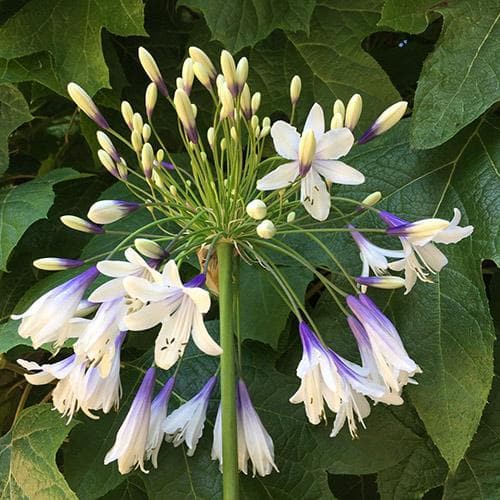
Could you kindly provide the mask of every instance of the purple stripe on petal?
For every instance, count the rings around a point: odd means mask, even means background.
[[[389,226],[394,227],[409,224],[409,222],[405,220],[400,218],[393,214],[387,211],[382,211],[378,212],[379,217]]]
[[[382,280],[382,278],[377,276],[361,276],[356,278],[357,283],[362,285],[371,286],[379,284]]]
[[[213,375],[207,382],[199,392],[193,399],[209,399],[211,395],[213,389],[217,381],[217,376]]]
[[[175,376],[171,376],[154,399],[152,403],[152,407],[163,406],[167,404],[174,386],[175,382]]]
[[[364,328],[360,322],[353,316],[348,316],[347,319],[350,328],[358,344],[365,344],[369,346],[370,344],[368,336]]]
[[[358,140],[358,144],[364,144],[368,142],[377,136],[378,132],[378,128],[374,122],[367,130],[366,130]]]
[[[190,280],[183,285],[186,287],[193,288],[200,287],[204,286],[206,281],[206,275],[202,273],[201,273]]]

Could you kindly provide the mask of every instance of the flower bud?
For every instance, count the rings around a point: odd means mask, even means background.
[[[299,173],[302,177],[306,175],[309,171],[316,151],[316,142],[314,132],[312,129],[307,129],[302,135],[299,144],[298,156],[299,162]]]
[[[165,256],[165,252],[158,243],[148,239],[140,238],[134,239],[134,245],[139,252],[146,257],[153,259],[163,259]]]
[[[333,116],[331,121],[330,128],[332,130],[344,127],[343,116],[340,112],[336,112]]]
[[[68,215],[64,215],[60,217],[60,221],[67,227],[74,230],[81,232],[95,234],[101,234],[105,232],[103,228],[86,220],[76,216]]]
[[[301,91],[301,78],[297,75],[296,75],[292,78],[290,86],[290,97],[292,105],[295,106],[299,99]]]
[[[193,65],[194,74],[200,83],[208,90],[212,90],[212,83],[209,72],[207,71],[206,67],[198,62],[195,62]]]
[[[149,179],[151,178],[153,167],[153,163],[155,160],[154,152],[152,147],[150,143],[145,143],[142,149],[141,154],[141,161],[144,173],[146,178]]]
[[[376,191],[367,196],[361,203],[362,205],[367,206],[372,206],[376,204],[380,201],[382,197],[382,193],[380,191]]]
[[[220,58],[220,62],[223,75],[228,88],[233,96],[236,96],[238,92],[238,88],[236,80],[236,69],[234,60],[231,54],[226,50],[222,50]]]
[[[219,98],[222,105],[221,109],[220,114],[221,119],[224,119],[228,117],[232,117],[234,114],[234,101],[233,96],[227,85],[224,84],[219,87]]]
[[[91,221],[97,224],[108,224],[117,221],[140,207],[139,203],[117,200],[102,200],[94,203],[90,208],[87,215]]]
[[[238,92],[239,94],[243,88],[246,83],[248,75],[248,61],[246,57],[242,57],[239,61],[236,68],[236,81]]]
[[[165,154],[164,150],[159,148],[156,154],[156,160],[161,163],[163,161]]]
[[[161,177],[156,170],[153,170],[152,173],[152,180],[155,185],[161,190],[163,190],[165,186],[163,181]]]
[[[248,120],[252,117],[251,103],[251,95],[249,87],[246,82],[243,86],[240,96],[240,106],[244,117]]]
[[[72,82],[67,85],[67,91],[71,98],[80,109],[99,126],[104,129],[108,129],[109,125],[104,117],[92,99],[80,86],[73,82]]]
[[[271,122],[270,118],[266,116],[262,120],[262,127],[269,127],[271,126]]]
[[[401,277],[386,275],[382,276],[378,276],[364,277],[363,276],[356,278],[356,282],[364,287],[369,286],[382,289],[396,289],[405,286],[405,280]]]
[[[226,150],[227,144],[226,138],[222,138],[220,142],[220,148],[222,151]]]
[[[144,124],[142,130],[142,137],[144,141],[145,142],[149,141],[152,132],[151,128],[149,124]]]
[[[118,171],[114,162],[110,155],[104,150],[103,149],[99,149],[97,153],[99,159],[101,163],[109,173],[118,178],[120,177],[118,173]]]
[[[199,64],[204,67],[205,70],[209,76],[210,80],[214,82],[217,75],[216,70],[212,62],[205,52],[197,47],[191,46],[188,51],[191,58],[194,62]]]
[[[337,114],[335,113],[340,113],[342,117],[342,121],[344,119],[345,115],[345,106],[342,100],[338,99],[337,99],[334,104],[333,107],[333,115]]]
[[[348,102],[345,114],[345,126],[351,130],[355,128],[359,120],[362,110],[362,97],[358,94],[354,94]]]
[[[256,229],[258,236],[264,239],[270,239],[274,237],[277,231],[276,228],[274,224],[271,220],[267,219],[258,224],[258,225]]]
[[[263,127],[259,135],[260,140],[261,139],[265,137],[270,134],[271,127],[267,125],[268,126],[263,126]]]
[[[133,116],[134,112],[129,102],[125,101],[124,100],[121,104],[121,113],[123,118],[125,122],[131,131],[133,128],[133,122],[132,124]]]
[[[295,221],[296,217],[296,213],[292,211],[287,216],[287,223],[293,223]]]
[[[156,105],[158,92],[157,93],[157,88],[156,84],[152,82],[148,86],[146,90],[145,97],[145,101],[146,113],[149,120],[151,120],[154,109]]]
[[[97,131],[96,135],[98,142],[104,151],[116,162],[120,162],[120,156],[114,145],[108,135],[101,131]]]
[[[197,104],[192,103],[191,105],[193,112],[194,117],[196,118],[198,109],[196,105]]]
[[[210,127],[207,131],[207,140],[209,145],[213,150],[215,138],[215,131],[213,127]]]
[[[364,132],[358,142],[361,144],[368,142],[378,135],[380,135],[388,130],[401,120],[406,111],[408,103],[405,101],[400,101],[387,108],[376,120],[369,129]]]
[[[39,269],[49,271],[54,271],[65,270],[74,268],[82,266],[85,261],[77,259],[55,258],[42,258],[33,261],[33,266]]]
[[[168,91],[162,76],[156,62],[151,54],[143,47],[139,47],[138,52],[140,62],[151,81],[154,82],[162,94],[166,97],[168,96]]]
[[[174,95],[174,105],[179,118],[187,135],[189,140],[194,144],[198,143],[198,135],[195,118],[189,97],[187,95],[183,90],[177,89]]]
[[[120,158],[120,160],[117,164],[117,168],[119,176],[121,180],[127,180],[128,176],[128,171],[126,161],[122,158]]]
[[[256,220],[260,220],[264,219],[267,214],[267,209],[266,205],[263,201],[259,199],[255,199],[248,203],[246,207],[246,212],[251,218]]]
[[[183,64],[182,72],[183,87],[185,92],[189,95],[192,89],[194,79],[193,60],[190,58],[186,58]]]
[[[255,130],[258,126],[259,124],[259,119],[257,115],[253,115],[251,118],[250,122],[251,128]]]
[[[174,197],[178,196],[177,195],[177,189],[175,185],[170,185],[169,188],[170,194]]]
[[[134,113],[132,121],[133,129],[134,130],[140,133],[142,133],[142,129],[144,124],[143,119],[140,113],[136,112],[137,113]]]
[[[261,102],[261,93],[259,92],[255,92],[257,93],[254,93],[251,100],[251,105],[252,113],[254,116],[257,112],[260,106]]]
[[[133,130],[131,136],[131,140],[132,146],[134,150],[136,153],[140,153],[142,149],[143,142],[142,139],[142,134],[137,131],[138,130]]]

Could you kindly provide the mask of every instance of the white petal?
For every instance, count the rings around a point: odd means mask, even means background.
[[[438,272],[448,263],[448,259],[446,257],[436,246],[430,243],[415,249],[419,256],[425,264],[433,270],[433,271]]]
[[[134,264],[137,266],[146,268],[149,267],[145,260],[143,258],[136,250],[131,247],[130,247],[125,250],[124,254],[127,259],[129,262]]]
[[[92,292],[89,298],[90,301],[100,303],[109,301],[125,295],[125,291],[122,278],[115,278],[105,283]]]
[[[122,261],[104,260],[105,261],[98,262],[96,268],[103,274],[110,277],[117,278],[128,276],[138,271],[139,269],[137,265],[129,262]]]
[[[307,175],[302,179],[301,186],[301,200],[305,208],[314,219],[321,221],[325,220],[328,217],[330,209],[330,195],[324,182],[320,177],[317,172],[311,169]]]
[[[432,241],[445,244],[456,243],[472,234],[474,227],[470,225],[465,227],[456,226],[452,228],[451,223],[449,228],[439,233],[434,237]]]
[[[333,129],[325,133],[317,143],[315,158],[321,160],[336,159],[346,155],[352,147],[354,142],[354,137],[351,131],[347,128]]]
[[[133,331],[137,331],[146,330],[153,327],[169,316],[169,315],[177,305],[173,304],[167,304],[162,301],[156,302],[147,305],[137,311],[131,313],[125,317],[125,324],[127,328]]]
[[[304,127],[304,131],[311,129],[314,131],[315,138],[318,143],[323,136],[325,129],[325,123],[323,110],[319,104],[315,103],[311,108],[306,120]]]
[[[167,285],[181,288],[183,286],[180,277],[177,265],[174,260],[169,260],[165,266],[162,274],[165,281]]]
[[[210,308],[210,296],[208,291],[201,288],[195,287],[196,288],[184,287],[184,293],[190,297],[198,309],[200,313],[206,313]]]
[[[257,181],[257,189],[263,191],[279,189],[286,187],[294,182],[298,175],[299,171],[299,166],[297,160],[292,162],[286,163],[278,167]]]
[[[131,297],[136,298],[144,302],[153,301],[159,301],[164,299],[171,294],[166,287],[159,286],[143,278],[132,276],[124,278],[123,285],[126,291]]]
[[[198,348],[203,352],[209,355],[213,356],[217,356],[222,354],[222,350],[220,346],[214,341],[208,332],[203,321],[201,314],[195,314],[193,318],[192,333],[192,337],[194,342]]]
[[[281,120],[276,122],[275,122],[271,128],[271,136],[273,139],[275,149],[278,154],[286,159],[295,160],[298,158],[298,148],[300,140],[300,136],[295,127],[291,126],[290,124]]]
[[[361,184],[365,181],[365,177],[362,173],[340,161],[336,160],[314,160],[311,168],[313,168],[329,181],[338,184],[353,185],[357,185]]]

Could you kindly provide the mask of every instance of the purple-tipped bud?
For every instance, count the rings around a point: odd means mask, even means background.
[[[60,217],[60,221],[66,226],[74,230],[86,233],[95,234],[102,234],[106,231],[100,226],[91,222],[76,216],[69,215],[65,215]]]
[[[88,214],[89,219],[98,224],[108,224],[116,221],[120,219],[139,208],[141,204],[134,202],[130,202],[118,200],[102,200],[93,204],[90,208]]]
[[[359,144],[363,144],[368,142],[377,136],[380,135],[388,130],[401,120],[407,109],[407,102],[401,101],[396,103],[385,110],[370,127],[369,129],[364,132],[362,136],[358,141]]]
[[[49,271],[56,271],[69,269],[76,268],[82,266],[85,262],[79,259],[53,258],[42,258],[33,261],[33,266],[39,269]]]
[[[361,285],[384,289],[395,289],[403,287],[405,285],[405,281],[403,278],[396,276],[388,276],[361,276],[356,278],[356,282]]]
[[[168,97],[168,91],[163,78],[159,69],[156,62],[150,53],[143,47],[139,47],[138,53],[141,64],[146,73],[152,82],[154,82],[162,94],[166,97]]]
[[[77,106],[91,119],[103,129],[108,129],[109,125],[104,117],[92,99],[80,86],[72,82],[68,84],[67,89],[68,93]]]

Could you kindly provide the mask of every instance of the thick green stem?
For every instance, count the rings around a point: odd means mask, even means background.
[[[234,334],[233,321],[233,294],[238,292],[233,285],[233,270],[232,266],[233,254],[232,243],[222,242],[217,245],[217,252],[219,271],[220,340],[223,351],[221,358],[221,391],[222,425],[223,489],[223,499],[228,500],[238,500],[239,496],[238,477],[237,424],[236,407],[236,380]]]

